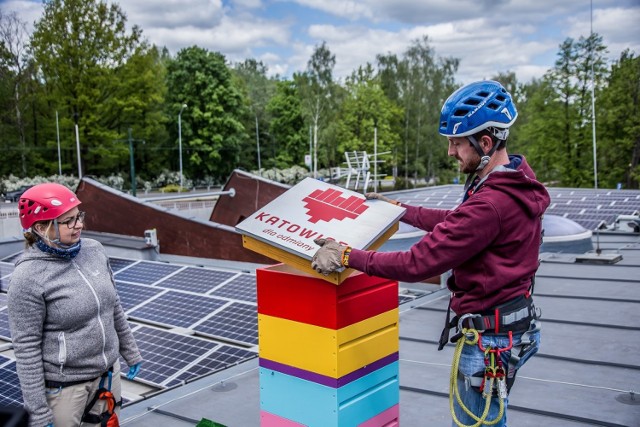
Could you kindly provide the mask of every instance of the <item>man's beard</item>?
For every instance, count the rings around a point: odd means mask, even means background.
[[[459,163],[461,172],[467,174],[475,173],[477,168],[480,163],[481,160],[479,155],[475,154],[473,158],[472,158],[467,162],[465,162]]]

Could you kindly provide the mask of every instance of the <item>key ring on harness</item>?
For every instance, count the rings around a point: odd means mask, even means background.
[[[479,330],[463,328],[459,329],[466,338],[458,340],[454,354],[450,378],[450,394],[449,398],[451,415],[455,424],[460,427],[478,427],[482,425],[494,425],[498,423],[504,415],[504,399],[499,396],[499,412],[495,419],[488,421],[486,420],[491,405],[492,393],[488,393],[485,399],[485,407],[481,416],[479,417],[466,407],[460,396],[457,379],[458,377],[459,364],[462,351],[464,345],[481,345],[481,335]],[[459,421],[455,413],[454,404],[453,400],[454,396],[460,408],[471,418],[477,422],[471,425],[466,425]],[[495,377],[489,377],[488,383],[484,385],[490,390],[494,388]],[[468,317],[472,317],[477,315],[463,315],[460,320],[459,324]],[[511,339],[510,341],[510,349],[511,347]]]

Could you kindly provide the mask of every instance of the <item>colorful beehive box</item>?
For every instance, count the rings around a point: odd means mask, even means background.
[[[261,421],[263,427],[278,426],[392,426],[398,423],[397,407],[399,400],[398,365],[398,282],[358,273],[346,278],[338,287],[283,264],[257,269]]]

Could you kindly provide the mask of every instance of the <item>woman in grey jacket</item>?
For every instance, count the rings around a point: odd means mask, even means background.
[[[26,410],[30,413],[30,426],[39,427],[54,425],[58,427],[79,426],[86,406],[94,396],[102,380],[105,386],[111,383],[111,390],[116,400],[120,402],[119,354],[129,366],[128,378],[133,379],[139,370],[142,359],[118,298],[107,255],[100,243],[91,239],[80,239],[84,223],[84,212],[79,211],[80,202],[72,191],[59,184],[48,183],[35,186],[23,194],[19,201],[19,215],[27,246],[12,275],[8,293],[8,303],[10,326],[20,382]],[[104,412],[105,401],[99,400],[91,412],[97,414]]]

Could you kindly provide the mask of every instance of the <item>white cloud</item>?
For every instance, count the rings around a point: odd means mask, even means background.
[[[253,48],[274,44],[278,45],[285,44],[289,37],[289,32],[287,27],[277,23],[260,21],[248,21],[240,22],[224,16],[216,26],[205,28],[188,26],[176,28],[158,28],[144,31],[148,38],[157,44],[167,46],[172,53],[176,53],[181,48],[195,45],[222,53],[237,60],[237,55],[250,55]]]
[[[234,0],[233,2],[234,6],[238,6],[240,8],[253,9],[257,9],[262,7],[262,1],[260,0]]]
[[[221,0],[165,0],[161,1],[149,0],[125,0],[121,1],[111,1],[111,3],[117,3],[122,10],[126,13],[130,24],[139,25],[142,29],[156,27],[169,28],[187,26],[206,28],[216,24],[223,15],[223,9]]]
[[[626,49],[630,49],[640,55],[640,7],[630,8],[625,8],[615,7],[608,9],[600,9],[594,11],[593,20],[593,31],[603,37],[603,42],[607,47],[610,58],[615,59],[619,58],[621,52]],[[569,27],[568,36],[577,39],[581,36],[588,37],[591,30],[591,26],[589,12],[584,14],[570,17],[567,21]]]
[[[288,76],[297,71],[303,71],[315,47],[325,40],[336,57],[335,76],[341,79],[366,62],[375,63],[376,55],[390,53],[402,55],[412,41],[427,35],[437,56],[461,59],[457,80],[461,82],[492,76],[501,71],[515,71],[521,82],[540,76],[552,66],[560,44],[568,36],[589,35],[590,4],[584,0],[537,0],[533,2],[517,0],[272,0],[268,2],[256,0],[121,0],[117,3],[127,15],[129,24],[137,24],[152,44],[167,46],[173,54],[182,48],[194,45],[221,52],[231,61],[241,61],[250,57],[262,60],[272,73]],[[602,35],[612,58],[618,57],[620,51],[628,47],[640,54],[640,5],[637,0],[598,0],[594,6],[594,30]],[[9,0],[0,4],[3,11],[16,10],[26,22],[38,19],[42,12],[41,0]]]
[[[373,13],[370,8],[366,5],[367,1],[349,0],[292,0],[297,4],[328,13],[338,17],[344,18],[350,20],[355,20],[363,18],[371,19],[374,18]]]

